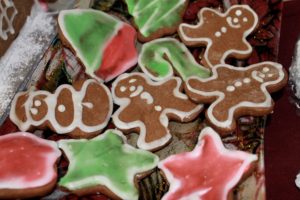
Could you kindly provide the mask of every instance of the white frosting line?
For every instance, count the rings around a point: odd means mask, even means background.
[[[11,0],[5,0],[1,2],[0,5],[0,38],[4,40],[7,40],[8,38],[8,33],[13,34],[15,34],[15,29],[14,31],[13,23],[14,19],[18,13],[18,11],[15,6],[13,1]],[[7,13],[8,10],[13,10],[11,16],[8,16]],[[4,22],[5,20],[6,26],[7,26],[5,30],[3,29],[4,27],[3,21]],[[5,6],[4,4],[5,7],[3,7],[3,3],[4,2]]]
[[[136,90],[130,95],[130,97],[134,97],[140,95],[143,91],[143,86],[138,86]]]
[[[213,13],[215,14],[224,17],[232,10],[230,9],[235,9],[236,7],[241,8],[247,9],[248,10],[252,13],[254,17],[254,21],[253,26],[246,31],[244,33],[242,40],[247,46],[248,47],[247,49],[242,51],[233,49],[229,49],[229,50],[225,52],[221,60],[220,61],[221,64],[225,64],[225,60],[228,56],[232,54],[237,53],[244,55],[249,55],[252,51],[252,46],[248,43],[246,39],[249,34],[253,31],[258,23],[258,17],[256,13],[247,5],[232,5],[225,13],[221,13],[215,10],[208,8],[202,8],[198,14],[200,21],[201,22],[197,25],[184,24],[184,23],[180,24],[179,29],[180,34],[182,38],[186,41],[193,42],[206,42],[207,44],[207,49],[211,47],[213,41],[209,38],[200,38],[202,37],[197,38],[193,38],[189,37],[184,34],[183,27],[196,28],[201,26],[204,22],[203,17],[202,17],[204,12],[209,11],[215,12]],[[213,64],[209,62],[208,55],[208,51],[205,51],[204,56],[206,61],[211,68],[213,67]],[[229,20],[232,26],[231,22],[232,18],[231,17],[228,19],[226,19],[228,22]],[[234,27],[237,28],[239,27]]]
[[[162,85],[171,79],[175,79],[177,83],[177,87],[173,91],[174,96],[183,99],[189,99],[186,95],[180,92],[179,89],[182,83],[181,79],[177,77],[171,77],[159,82],[154,82],[149,79],[145,74],[135,72],[130,74],[126,73],[121,75],[113,82],[112,87],[112,96],[115,104],[119,105],[120,107],[112,116],[113,121],[115,125],[119,128],[123,130],[127,130],[139,127],[140,133],[137,142],[137,146],[142,149],[149,150],[155,149],[164,145],[171,139],[171,135],[168,130],[167,134],[163,137],[157,140],[150,142],[146,142],[145,137],[146,139],[146,130],[145,126],[143,122],[139,120],[128,123],[123,122],[119,118],[120,113],[130,104],[130,98],[121,98],[117,97],[115,93],[116,87],[120,81],[127,78],[131,76],[140,76],[144,78],[149,85],[154,86]],[[160,121],[163,126],[168,127],[169,120],[167,114],[171,113],[175,113],[182,120],[191,115],[198,112],[203,108],[203,104],[199,104],[199,105],[189,112],[185,112],[173,109],[167,108],[162,111],[160,115]],[[142,88],[141,92],[144,89]]]
[[[154,100],[151,94],[147,92],[142,92],[140,97],[142,98],[140,99],[145,99],[147,103],[147,104],[151,104],[155,101]]]
[[[274,85],[280,82],[284,79],[284,73],[282,69],[282,65],[272,62],[264,62],[245,67],[235,67],[228,65],[224,64],[216,65],[212,70],[212,76],[206,79],[203,79],[195,76],[188,79],[186,83],[188,90],[196,94],[203,96],[214,96],[218,97],[217,100],[212,103],[207,110],[207,115],[211,122],[217,126],[223,128],[229,128],[232,123],[234,119],[234,114],[235,110],[242,107],[253,108],[268,108],[272,106],[272,99],[269,93],[266,88],[266,87],[270,85]],[[265,101],[260,103],[256,103],[248,101],[243,101],[228,109],[228,116],[226,120],[220,121],[213,116],[213,111],[216,105],[224,99],[224,93],[219,91],[206,92],[197,90],[193,88],[189,85],[189,81],[191,78],[196,79],[202,82],[207,82],[211,80],[217,79],[218,77],[217,69],[221,67],[226,67],[233,70],[240,71],[244,71],[249,70],[256,67],[264,64],[267,65],[271,65],[278,69],[278,79],[273,81],[263,82],[260,87],[260,89],[265,95]]]

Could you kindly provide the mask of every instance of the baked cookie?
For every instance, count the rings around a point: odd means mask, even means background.
[[[21,132],[4,135],[0,137],[0,166],[1,170],[0,175],[0,199],[11,199],[28,198],[47,195],[55,187],[57,178],[56,163],[61,154],[55,142],[42,139],[30,133]]]
[[[59,146],[64,152],[70,162],[68,170],[65,176],[61,178],[58,184],[62,187],[67,189],[72,192],[81,195],[95,193],[102,193],[114,199],[128,199],[133,200],[138,199],[137,180],[157,166],[159,159],[156,155],[144,150],[136,149],[126,143],[126,140],[122,133],[116,130],[107,130],[105,133],[90,140],[83,139],[79,140],[61,140],[58,142]]]
[[[138,40],[142,42],[146,42],[163,36],[168,35],[175,33],[178,27],[182,20],[182,17],[186,8],[188,4],[188,0],[171,0],[173,1],[165,0],[154,0],[150,2],[147,0],[124,0],[127,5],[129,14],[133,16],[133,24],[137,27],[138,31]]]
[[[9,47],[11,43],[15,40],[26,21],[28,16],[30,15],[32,7],[34,4],[34,0],[18,1],[20,0],[0,0],[0,45],[0,57],[4,54]]]
[[[141,73],[132,73],[130,74],[123,74],[114,81],[112,87],[112,93],[114,102],[121,107],[113,114],[112,118],[116,127],[128,133],[135,132],[139,133],[137,144],[139,148],[153,151],[162,147],[170,141],[171,137],[168,127],[169,120],[173,120],[183,122],[189,122],[196,118],[202,110],[202,105],[196,104],[189,100],[187,96],[181,92],[183,88],[181,79],[177,77],[158,82],[154,82]]]
[[[17,94],[12,102],[10,113],[10,118],[18,127],[22,131],[30,130],[32,128],[38,128],[42,129],[49,128],[53,131],[59,134],[68,134],[74,137],[92,137],[101,132],[101,131],[107,124],[112,113],[112,101],[110,92],[104,84],[98,83],[96,80],[90,79],[89,80],[76,82],[73,86],[65,84],[57,88],[54,94],[47,91],[36,91],[22,92]]]
[[[160,162],[158,166],[164,173],[167,179],[170,184],[169,191],[163,196],[162,200],[194,199],[209,200],[213,199],[218,200],[226,200],[230,197],[232,190],[240,181],[243,178],[251,171],[252,166],[257,159],[256,155],[236,150],[229,150],[225,148],[218,134],[212,128],[206,127],[200,134],[197,146],[196,146],[192,152],[187,152],[171,156]]]
[[[148,75],[152,80],[159,81],[163,80],[163,79],[172,77],[176,73],[184,80],[193,75],[198,76],[202,78],[206,78],[210,76],[210,72],[205,68],[196,62],[193,56],[190,52],[185,46],[177,40],[173,38],[160,38],[144,44],[139,55],[138,63],[144,73]]]
[[[85,68],[85,72],[92,77],[106,81],[109,81],[130,68],[134,66],[137,62],[138,55],[135,47],[136,33],[135,29],[128,24],[121,21],[116,18],[105,13],[104,12],[90,9],[75,9],[73,10],[65,10],[60,12],[58,17],[59,31],[59,35],[64,45],[71,49],[79,59]]]
[[[277,91],[283,87],[284,87],[287,82],[287,76],[285,71],[280,64],[272,62],[263,62],[246,67],[234,67],[229,65],[223,64],[215,66],[212,70],[213,75],[210,78],[204,79],[197,77],[191,77],[186,81],[185,90],[188,96],[194,101],[200,103],[211,103],[206,112],[206,118],[214,128],[218,130],[222,135],[234,131],[236,127],[236,119],[242,115],[261,116],[271,113],[273,109],[274,103],[269,93]]]
[[[199,23],[196,25],[184,24],[180,24],[178,32],[181,39],[186,45],[195,47],[202,46],[206,46],[206,50],[203,57],[202,61],[201,61],[204,66],[211,68],[216,65],[225,63],[226,58],[231,57],[239,59],[245,59],[251,54],[252,48],[246,39],[247,36],[252,33],[258,24],[258,15],[247,5],[234,5],[228,9],[224,14],[210,8],[205,8],[201,9],[198,15],[199,19]]]

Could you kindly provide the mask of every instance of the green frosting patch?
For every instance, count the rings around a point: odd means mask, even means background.
[[[145,37],[149,37],[153,33],[162,28],[171,28],[177,25],[181,20],[181,15],[185,6],[186,0],[129,0],[124,0],[127,4],[128,10],[130,14],[134,17],[134,22],[139,29],[140,33]]]
[[[104,12],[88,9],[86,10],[73,10],[61,11],[59,15],[59,22],[60,28],[65,37],[75,51],[77,55],[86,67],[88,74],[91,74],[100,67],[102,60],[102,56],[104,49],[106,45],[112,38],[116,32],[119,27],[120,22],[115,19]]]
[[[206,78],[210,76],[209,70],[205,68],[196,62],[194,58],[186,47],[175,39],[171,38],[164,38],[160,39],[154,40],[143,45],[142,50],[140,54],[139,60],[139,64],[143,71],[150,76],[153,80],[161,80],[168,77],[172,76],[173,73],[172,66],[178,74],[185,80],[191,76],[197,76],[201,78]]]
[[[95,186],[103,185],[110,189],[114,193],[123,199],[138,199],[138,192],[134,184],[134,176],[139,173],[143,173],[152,169],[157,165],[159,159],[156,155],[146,151],[136,149],[126,144],[125,144],[120,132],[116,130],[107,130],[104,134],[90,140],[83,139],[79,140],[63,140],[59,141],[59,146],[65,153],[70,163],[67,174],[59,181],[59,185],[67,188],[70,190],[74,190],[83,189]]]

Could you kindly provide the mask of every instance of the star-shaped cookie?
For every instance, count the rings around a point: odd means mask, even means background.
[[[280,64],[272,62],[264,62],[245,67],[234,67],[229,65],[223,64],[215,66],[212,70],[213,76],[207,79],[203,79],[195,76],[188,79],[185,86],[185,90],[187,94],[193,101],[201,103],[211,103],[206,112],[206,117],[210,124],[222,134],[226,134],[235,130],[236,124],[235,118],[245,115],[260,116],[268,114],[273,110],[274,103],[269,93],[277,91],[283,87],[287,81],[287,77],[285,71]]]
[[[193,199],[210,200],[212,199],[217,200],[226,200],[232,190],[245,175],[245,173],[250,172],[253,162],[257,160],[258,156],[241,151],[233,150],[229,150],[225,148],[218,134],[212,128],[206,127],[200,134],[198,143],[193,151],[179,154],[171,156],[160,162],[158,166],[164,173],[170,185],[169,191],[164,195],[163,200]]]
[[[90,193],[101,192],[113,198],[129,199],[133,200],[138,198],[138,191],[136,187],[137,175],[142,175],[155,168],[159,160],[157,156],[147,151],[136,149],[125,143],[127,141],[120,131],[114,130],[107,130],[104,134],[96,137],[90,140],[83,139],[77,140],[61,140],[58,142],[59,146],[64,152],[70,162],[67,174],[58,182],[59,186],[63,187],[79,195]]]
[[[216,65],[225,63],[225,59],[230,56],[240,59],[245,59],[252,53],[252,46],[247,42],[246,37],[251,34],[258,24],[258,15],[247,5],[234,5],[228,9],[224,14],[210,8],[205,8],[201,9],[198,15],[199,17],[199,22],[197,25],[181,24],[178,31],[180,37],[185,44],[189,46],[206,46],[206,50],[203,57],[202,61],[201,61],[204,66],[211,68]]]

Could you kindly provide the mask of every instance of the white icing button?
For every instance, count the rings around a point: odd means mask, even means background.
[[[66,109],[64,105],[59,105],[58,108],[59,113],[60,112],[64,112]]]
[[[244,22],[248,22],[248,20],[245,16],[243,19]]]
[[[131,92],[136,90],[136,87],[135,86],[131,86],[129,89]]]
[[[125,92],[126,91],[126,87],[125,86],[121,86],[120,89],[121,92]]]
[[[238,18],[234,18],[233,21],[234,23],[238,23],[239,21],[239,19]]]
[[[161,111],[162,109],[162,107],[160,106],[155,106],[155,110],[157,111]]]
[[[33,115],[37,115],[38,114],[38,110],[35,108],[31,108],[30,111]]]
[[[251,81],[251,79],[249,78],[244,78],[243,81],[245,83],[250,83]]]
[[[130,79],[129,82],[130,83],[136,82],[136,79]]]
[[[39,100],[35,100],[34,103],[35,106],[37,107],[41,106],[41,101]]]
[[[226,33],[227,32],[227,28],[226,27],[222,27],[221,30],[221,32]]]
[[[242,11],[241,10],[237,10],[235,14],[238,16],[241,16],[242,15]]]
[[[233,92],[235,89],[235,87],[233,86],[227,86],[226,90],[230,92]]]
[[[264,71],[265,73],[270,71],[271,70],[267,67],[264,67],[263,69],[263,73]]]
[[[221,31],[220,33],[219,31],[215,33],[215,35],[216,37],[220,37],[221,35]]]
[[[238,81],[234,83],[234,86],[238,87],[242,86],[242,82]]]

